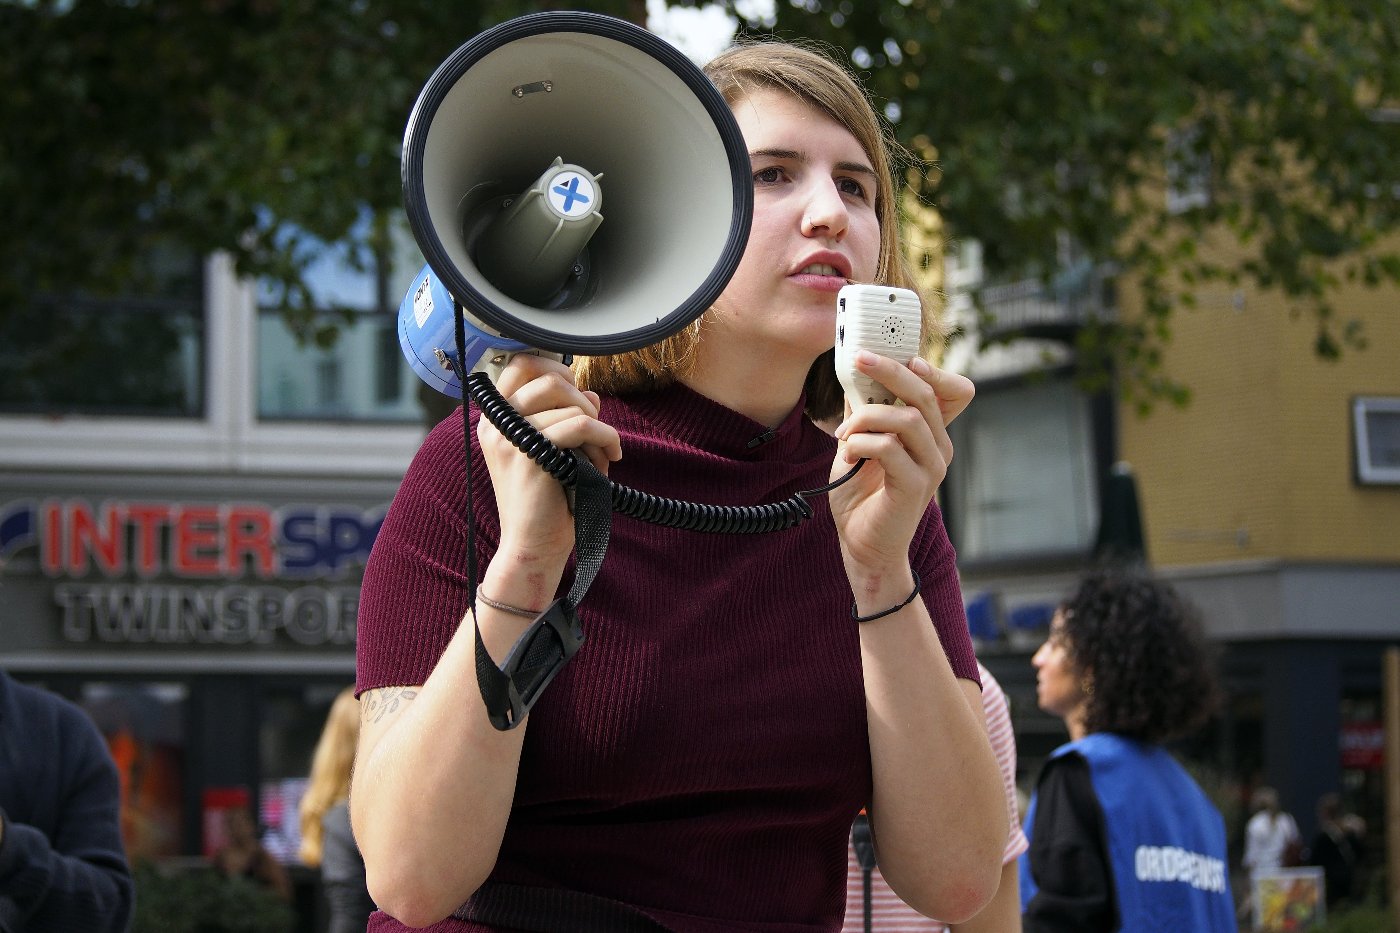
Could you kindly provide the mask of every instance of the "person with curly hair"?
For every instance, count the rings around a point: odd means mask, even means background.
[[[1039,706],[1065,721],[1072,741],[1055,750],[1042,771],[1026,818],[1030,848],[1020,863],[1024,933],[1119,931],[1234,931],[1237,927],[1229,884],[1226,832],[1219,810],[1162,744],[1200,728],[1214,710],[1219,695],[1198,612],[1166,583],[1127,570],[1105,569],[1087,574],[1053,617],[1048,638],[1034,656]]]

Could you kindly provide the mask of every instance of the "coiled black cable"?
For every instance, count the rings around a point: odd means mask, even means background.
[[[609,481],[614,512],[649,523],[685,530],[737,534],[762,533],[790,528],[811,517],[815,512],[806,499],[831,491],[852,477],[866,461],[861,460],[847,473],[831,483],[816,489],[801,491],[782,501],[754,506],[726,506],[688,502],[657,496]],[[479,406],[483,416],[508,440],[567,488],[574,486],[577,480],[575,459],[569,454],[552,443],[502,397],[487,374],[473,371],[463,382],[467,395]]]

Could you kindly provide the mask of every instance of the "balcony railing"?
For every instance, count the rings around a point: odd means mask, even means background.
[[[981,291],[979,328],[984,339],[992,340],[1020,336],[1067,339],[1086,324],[1110,319],[1115,311],[1114,280],[1108,268],[1103,266],[1094,267],[1087,264],[1061,271],[1048,283],[1040,279],[1026,279],[986,286]]]

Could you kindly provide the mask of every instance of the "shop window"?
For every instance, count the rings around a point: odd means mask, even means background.
[[[206,350],[203,282],[199,258],[185,250],[153,250],[144,269],[133,270],[128,287],[108,296],[80,293],[35,295],[26,305],[4,309],[0,320],[0,412],[14,414],[85,414],[89,415],[202,417],[205,404],[204,367]]]
[[[1341,769],[1341,789],[1346,810],[1360,819],[1360,831],[1364,852],[1379,852],[1383,845],[1385,818],[1385,766],[1384,759],[1385,731],[1382,695],[1373,691],[1347,691],[1341,701],[1341,724],[1338,750]],[[1359,866],[1360,871],[1369,873],[1374,867],[1368,862]],[[1367,890],[1364,878],[1358,885],[1358,890]]]
[[[1092,430],[1088,402],[1067,379],[1047,378],[979,391],[977,401],[949,428],[957,455],[946,485],[953,537],[961,560],[968,561],[1084,553],[1091,547],[1098,520],[1093,461]]]
[[[308,325],[294,331],[281,308],[281,293],[274,282],[258,282],[257,383],[257,414],[263,420],[306,419],[394,422],[414,422],[423,419],[416,392],[418,380],[403,358],[397,335],[397,309],[400,298],[423,261],[405,232],[394,237],[394,249],[378,254],[369,245],[370,220],[366,217],[356,229],[357,241],[346,247],[333,247],[304,234],[297,238],[311,259],[304,274],[312,305],[318,310]]]
[[[185,720],[188,691],[184,684],[152,682],[86,682],[79,688],[79,704],[90,714],[104,736],[118,768],[121,793],[121,826],[128,857],[132,863],[173,857],[181,854],[183,837],[182,805],[187,777]]]
[[[288,327],[279,311],[260,309],[258,333],[258,417],[263,420],[312,419],[395,422],[415,422],[423,418],[416,396],[417,378],[405,361],[398,345],[395,315],[359,313],[349,323],[337,322],[335,342],[324,348],[300,341]],[[385,345],[391,343],[395,353],[384,352]]]

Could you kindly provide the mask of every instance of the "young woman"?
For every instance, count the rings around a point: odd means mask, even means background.
[[[904,285],[890,148],[868,99],[848,74],[823,54],[769,42],[727,51],[706,69],[732,107],[750,153],[756,205],[746,254],[722,296],[696,325],[657,346],[568,368],[531,356],[516,356],[497,384],[503,396],[559,447],[581,449],[616,481],[664,497],[732,505],[765,504],[826,483],[866,457],[864,469],[814,505],[816,515],[791,530],[757,535],[698,534],[615,517],[605,565],[578,610],[588,640],[518,728],[500,733],[489,724],[475,673],[475,628],[496,661],[561,588],[575,536],[562,488],[482,421],[473,423],[474,495],[482,576],[474,614],[467,602],[461,420],[448,418],[425,442],[387,516],[365,575],[359,624],[358,681],[364,718],[350,806],[378,912],[369,929],[516,930],[838,931],[845,905],[846,835],[859,808],[869,806],[886,880],[914,907],[954,920],[973,915],[995,890],[1007,827],[1006,807],[987,735],[951,547],[932,499],[953,454],[945,426],[973,397],[969,381],[916,360],[907,367],[867,354],[859,365],[906,404],[860,407],[830,436],[810,420],[842,412],[832,366],[836,291],[849,280]]]
[[[1195,731],[1213,711],[1217,690],[1202,631],[1193,609],[1163,582],[1128,572],[1108,570],[1088,574],[1052,619],[1049,638],[1034,656],[1039,706],[1064,720],[1072,741],[1053,752],[1042,772],[1026,818],[1030,848],[1022,860],[1023,929],[1028,933],[1174,933],[1185,930],[1227,933],[1236,929],[1224,825],[1219,811],[1160,743]]]

